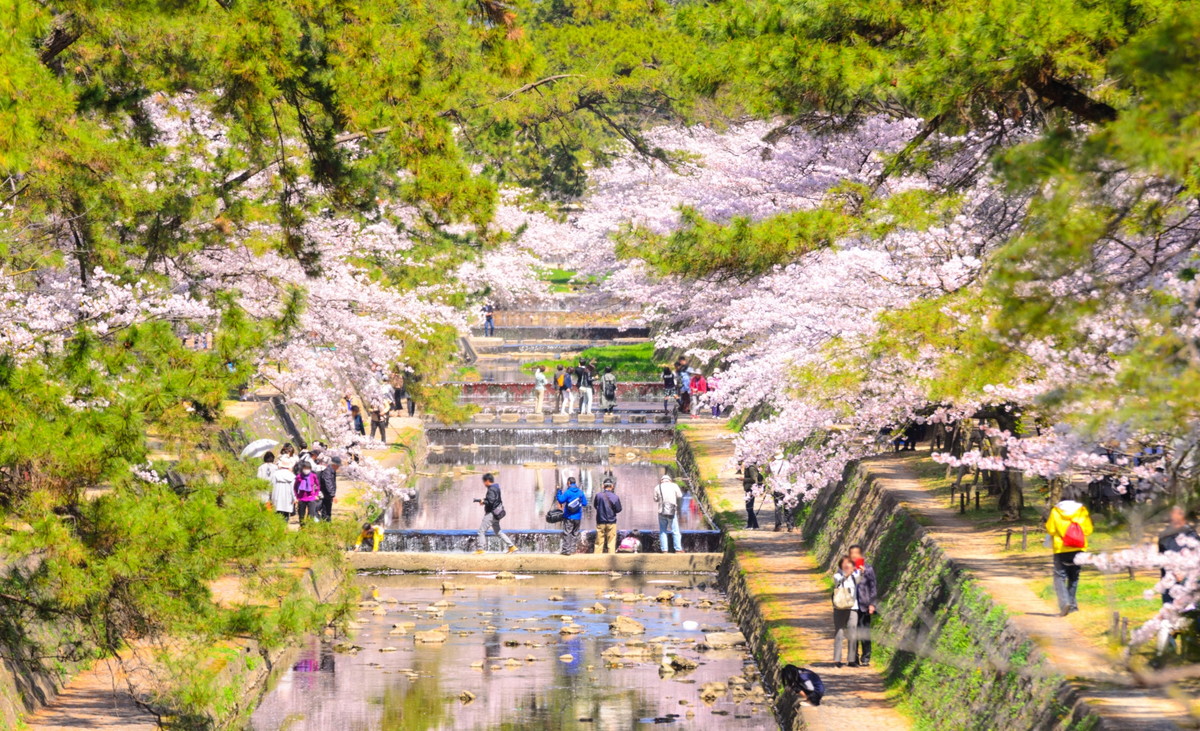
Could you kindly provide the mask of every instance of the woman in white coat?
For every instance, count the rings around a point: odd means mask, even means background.
[[[271,502],[275,510],[287,522],[290,518],[294,510],[294,494],[293,489],[295,481],[295,476],[291,469],[278,464],[272,476]]]

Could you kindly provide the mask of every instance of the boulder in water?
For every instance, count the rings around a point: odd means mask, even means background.
[[[476,698],[475,694],[467,690],[463,690],[459,695],[460,701],[465,705],[471,703]]]
[[[559,660],[565,663],[571,663],[574,659],[573,655],[569,654],[563,654],[559,656]]]
[[[710,632],[705,635],[705,640],[704,644],[709,648],[714,649],[723,649],[741,646],[745,646],[746,642],[744,635],[740,632]]]
[[[503,571],[496,574],[495,577],[496,580],[515,580],[516,576],[512,573],[507,571]]]
[[[639,622],[619,614],[609,626],[610,630],[615,634],[644,634],[646,628]]]
[[[660,602],[669,602],[676,597],[675,593],[670,591],[664,590],[659,593],[655,598],[655,601]]]
[[[449,634],[449,629],[448,625],[443,625],[435,629],[425,631],[415,632],[413,636],[416,643],[441,643],[447,641]]]

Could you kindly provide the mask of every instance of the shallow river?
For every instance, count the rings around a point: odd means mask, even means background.
[[[573,574],[502,579],[470,575],[359,577],[367,603],[357,613],[355,636],[349,640],[358,650],[312,637],[277,678],[251,719],[252,730],[497,729],[627,729],[656,724],[693,729],[777,729],[757,679],[758,671],[744,649],[696,649],[708,632],[738,632],[727,615],[724,596],[706,584],[713,576],[641,577]],[[617,636],[609,628],[619,614],[644,625],[645,634]],[[665,653],[697,662],[697,668],[672,673],[659,671]],[[446,628],[445,642],[416,642],[414,632]],[[687,605],[654,600],[663,590],[677,594]],[[460,589],[443,592],[442,581],[453,581]],[[400,634],[394,626],[413,623]]]

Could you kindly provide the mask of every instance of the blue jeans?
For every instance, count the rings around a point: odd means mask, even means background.
[[[484,324],[484,330],[485,336],[490,337],[494,335],[495,329],[494,321],[490,318],[486,318]]]
[[[660,549],[664,553],[668,552],[668,533],[672,533],[674,538],[674,545],[676,552],[682,552],[682,541],[678,514],[671,516],[660,515],[658,516],[659,526]]]

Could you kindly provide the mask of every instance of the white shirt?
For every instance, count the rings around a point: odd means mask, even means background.
[[[682,499],[682,491],[679,485],[669,480],[665,482],[660,482],[655,491],[655,501],[659,504],[671,503],[676,506],[677,512]]]
[[[859,610],[859,606],[857,598],[857,577],[860,571],[856,570],[851,575],[844,575],[839,571],[834,574],[834,579],[835,583],[847,586],[851,589],[854,597],[854,604],[852,608],[855,612]]]
[[[273,475],[276,469],[276,465],[273,463],[268,463],[264,462],[257,470],[257,477],[262,480],[271,481]]]

